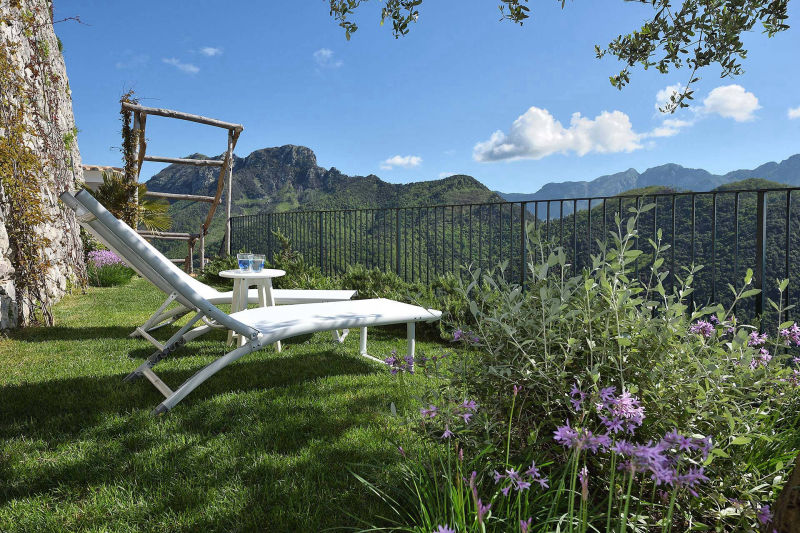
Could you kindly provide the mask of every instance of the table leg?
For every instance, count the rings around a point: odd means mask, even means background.
[[[240,283],[240,290],[239,301],[240,305],[238,311],[242,311],[248,309],[249,293],[249,282],[243,279]],[[245,343],[245,338],[241,335],[237,335],[237,347],[242,347]]]
[[[238,278],[234,278],[231,305],[231,313],[234,313],[240,310],[241,284],[241,280]],[[228,331],[227,345],[231,345],[233,341],[234,337],[234,332],[231,330]]]
[[[274,306],[275,302],[272,290],[272,283],[271,278],[266,278],[260,288],[263,288],[264,295],[263,298],[263,306]],[[281,342],[277,341],[275,344],[277,352],[281,352],[282,348]],[[261,293],[259,293],[260,299],[260,305],[262,300]]]

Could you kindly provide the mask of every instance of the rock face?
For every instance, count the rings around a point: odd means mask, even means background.
[[[30,288],[21,265],[18,241],[14,236],[19,234],[18,195],[9,184],[29,178],[22,170],[18,176],[5,173],[0,182],[0,329],[7,329],[36,320],[49,320],[49,307],[74,285],[84,283],[85,269],[79,227],[72,211],[61,204],[57,196],[65,190],[73,190],[83,180],[67,74],[59,42],[53,30],[51,4],[46,0],[1,0],[0,5],[0,56],[6,67],[0,87],[3,100],[0,116],[0,137],[11,138],[13,130],[27,150],[39,163],[38,190],[30,204],[35,204],[42,221],[24,229],[40,237],[44,245],[40,256],[44,261],[39,283]],[[22,106],[18,97],[20,87],[28,97]],[[23,110],[21,120],[14,110]],[[16,77],[7,76],[8,72],[17,72]],[[18,168],[15,162],[5,168]]]
[[[385,182],[375,175],[361,176],[349,176],[334,168],[327,169],[318,165],[314,152],[308,147],[292,145],[258,149],[245,157],[234,156],[233,172],[232,215],[237,215],[294,210],[376,208],[492,202],[503,200],[471,176],[457,175],[438,180],[398,184]],[[218,169],[169,165],[146,182],[148,190],[171,193],[212,195],[216,192]],[[208,211],[208,204],[174,202],[170,208],[174,231],[197,232]],[[224,209],[217,209],[206,243],[209,255],[215,254],[224,228]],[[177,258],[185,255],[185,244],[157,240],[154,244],[171,257]],[[210,159],[204,154],[191,154],[189,158]]]

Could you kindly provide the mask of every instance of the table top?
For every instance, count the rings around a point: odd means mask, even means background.
[[[219,276],[225,278],[254,279],[260,279],[275,278],[283,276],[287,273],[284,270],[274,269],[263,269],[259,272],[249,271],[242,271],[238,269],[219,271]]]

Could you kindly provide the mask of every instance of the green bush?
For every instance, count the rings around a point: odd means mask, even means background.
[[[123,263],[121,259],[113,252],[108,250],[93,250],[88,253],[87,266],[87,277],[90,285],[100,287],[106,287],[120,285],[129,282],[135,272]]]
[[[720,305],[691,311],[687,304],[697,268],[688,268],[673,293],[665,290],[661,257],[667,248],[659,240],[649,243],[656,258],[648,283],[640,283],[631,273],[637,256],[635,226],[637,214],[611,234],[613,245],[601,248],[590,269],[575,274],[563,251],[532,238],[530,280],[525,291],[504,279],[502,269],[491,272],[473,271],[467,282],[454,281],[454,292],[464,300],[471,316],[469,328],[451,324],[464,348],[457,358],[434,362],[435,373],[421,413],[410,416],[410,425],[431,440],[444,445],[445,454],[408,458],[407,477],[391,495],[400,510],[395,525],[413,531],[430,531],[446,523],[460,531],[617,531],[756,530],[781,489],[800,446],[796,347],[800,342],[800,329],[788,322],[764,338]],[[734,301],[754,296],[749,272],[742,287],[734,292]],[[645,466],[625,443],[638,446],[636,453],[651,454],[653,463]],[[771,302],[779,314],[785,311],[781,302]],[[536,486],[547,475],[549,488]]]
[[[199,277],[204,282],[211,285],[232,287],[233,280],[229,278],[223,278],[219,276],[219,272],[238,268],[238,262],[235,255],[215,257],[209,260]]]

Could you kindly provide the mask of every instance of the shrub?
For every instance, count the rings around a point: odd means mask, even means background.
[[[107,250],[93,250],[88,253],[87,270],[88,281],[90,285],[100,287],[106,287],[120,285],[127,283],[132,278],[134,271],[126,265],[114,252]]]
[[[223,278],[219,276],[219,272],[226,270],[238,269],[238,262],[235,254],[227,256],[220,256],[209,260],[199,277],[207,284],[232,287],[233,280],[229,278]]]
[[[524,291],[504,279],[502,268],[492,272],[473,271],[467,283],[457,283],[456,291],[466,302],[472,319],[469,334],[458,328],[454,336],[464,347],[433,379],[422,410],[408,421],[422,436],[444,445],[445,456],[409,457],[405,490],[389,495],[402,510],[396,522],[414,531],[430,531],[444,523],[463,531],[535,531],[638,530],[683,531],[691,529],[750,530],[761,527],[800,447],[797,386],[800,376],[794,351],[800,342],[800,328],[786,322],[768,336],[737,320],[730,309],[714,306],[690,311],[686,303],[697,268],[689,267],[672,292],[665,290],[661,256],[666,249],[659,241],[651,242],[653,264],[648,282],[640,282],[630,273],[637,255],[634,215],[624,226],[619,219],[610,247],[603,244],[590,269],[574,273],[563,251],[531,238],[530,282]],[[742,287],[733,291],[736,302],[754,295],[749,272]],[[780,302],[771,302],[780,317],[787,311]],[[548,487],[533,488],[545,476]]]

